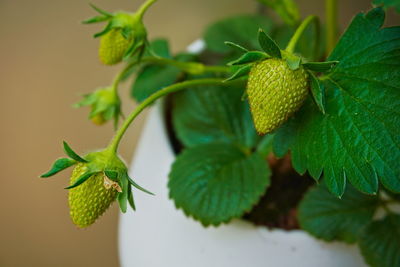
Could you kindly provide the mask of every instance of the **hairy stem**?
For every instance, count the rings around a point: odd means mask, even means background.
[[[314,23],[317,34],[318,37],[319,29],[319,22],[318,17],[314,15],[310,15],[302,21],[302,22],[296,30],[294,34],[290,40],[285,50],[290,53],[293,53],[297,43],[300,38],[309,24],[312,23]],[[318,43],[318,41],[316,38],[316,43]]]
[[[126,131],[130,125],[134,120],[144,109],[150,105],[155,101],[160,98],[171,93],[175,92],[191,87],[209,85],[219,85],[230,84],[228,83],[223,83],[224,79],[214,78],[205,78],[203,79],[191,80],[178,83],[171,85],[160,90],[154,93],[138,105],[127,118],[123,123],[116,133],[109,146],[107,148],[114,152],[117,152],[118,147],[121,140]]]
[[[327,51],[326,52],[327,55],[333,50],[336,44],[338,31],[337,4],[337,0],[326,0],[325,6],[326,12],[326,42],[327,48],[326,46]]]

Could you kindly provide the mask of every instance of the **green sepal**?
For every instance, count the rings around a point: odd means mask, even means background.
[[[112,27],[113,29],[111,22],[107,24],[107,25],[103,30],[99,32],[94,34],[93,37],[96,38],[100,37],[104,35],[110,31],[111,31]]]
[[[75,153],[67,143],[68,142],[63,141],[64,150],[67,155],[72,159],[79,162],[85,163],[89,162],[88,161],[79,156],[77,153]]]
[[[136,183],[128,176],[130,175],[126,175],[127,178],[130,184],[136,188],[142,191],[151,195],[155,195],[155,194],[147,190]]]
[[[131,207],[134,211],[136,211],[136,207],[134,201],[132,190],[131,186],[129,183],[128,190],[128,202]]]
[[[101,9],[95,6],[94,4],[90,3],[88,4],[96,11],[102,15],[110,17],[114,15],[113,14],[104,10]]]
[[[104,16],[96,16],[92,17],[81,22],[84,24],[90,24],[102,22],[109,20],[112,17]]]
[[[45,178],[47,178],[54,175],[59,172],[75,164],[76,162],[77,161],[67,158],[60,158],[55,161],[51,169],[46,173],[41,175],[40,177]]]
[[[223,81],[225,82],[237,79],[246,75],[249,73],[252,65],[250,64],[248,64],[238,69],[233,75]]]
[[[123,176],[122,176],[119,183],[122,189],[122,192],[118,193],[117,197],[120,209],[122,213],[125,213],[127,210],[128,195],[129,183],[127,177],[128,179],[128,175],[126,174]]]
[[[244,53],[249,51],[249,50],[242,46],[233,42],[227,41],[223,42],[225,43],[225,45],[235,48],[242,52],[244,52]]]
[[[129,48],[128,48],[124,54],[123,59],[124,60],[125,60],[138,52],[139,52],[139,57],[140,59],[141,55],[144,51],[145,50],[140,48],[144,48],[145,44],[144,40],[140,40],[136,42],[132,42],[132,43]]]
[[[118,172],[111,170],[104,170],[104,174],[109,178],[114,181],[117,181],[119,177]]]
[[[320,111],[324,114],[326,109],[325,106],[325,88],[323,84],[319,82],[319,80],[312,72],[308,71],[308,72],[310,79],[310,85],[311,91],[313,98],[314,101],[318,107]]]
[[[281,53],[281,51],[279,47],[274,40],[273,40],[261,29],[259,29],[258,36],[258,40],[261,47],[266,53],[272,57],[278,58],[282,58]]]
[[[303,63],[302,66],[307,69],[312,71],[319,72],[325,72],[330,71],[333,67],[339,63],[339,61],[328,61],[324,62],[313,62]]]
[[[299,57],[291,53],[285,52],[287,51],[282,51],[282,56],[283,58],[286,62],[291,70],[296,70],[300,67],[301,61],[301,57]]]
[[[228,65],[241,65],[250,63],[265,59],[270,57],[266,54],[266,53],[258,51],[249,51],[245,53],[237,59],[228,63]]]
[[[71,189],[80,185],[83,183],[95,174],[97,173],[95,172],[88,172],[84,174],[78,178],[74,184],[69,186],[63,189]]]

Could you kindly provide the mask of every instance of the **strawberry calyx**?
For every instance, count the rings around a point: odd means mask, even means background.
[[[114,86],[109,86],[111,87],[100,88],[92,93],[84,95],[82,100],[75,104],[74,107],[79,108],[85,106],[90,106],[91,110],[89,114],[89,119],[96,124],[101,125],[110,120],[114,118],[114,125],[117,126],[119,118],[121,115],[121,104],[120,99]]]
[[[126,42],[126,47],[122,53],[121,57],[114,61],[110,62],[105,62],[105,64],[110,65],[118,63],[123,59],[125,60],[135,55],[140,59],[144,52],[145,48],[148,43],[147,38],[147,32],[142,20],[143,13],[133,13],[121,12],[111,13],[103,10],[93,5],[91,5],[100,15],[92,17],[82,22],[85,24],[90,24],[102,22],[108,22],[106,26],[98,33],[94,34],[94,38],[102,37],[108,34],[113,31],[117,34],[120,34]]]

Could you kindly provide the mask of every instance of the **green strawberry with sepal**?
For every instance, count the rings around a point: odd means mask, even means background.
[[[99,58],[102,63],[106,65],[113,65],[118,63],[125,59],[129,58],[136,55],[140,58],[144,51],[147,44],[147,33],[142,21],[142,14],[121,12],[111,13],[91,5],[100,15],[83,21],[83,23],[88,24],[103,22],[108,22],[104,29],[94,35],[95,38],[100,37]]]
[[[275,42],[264,31],[260,30],[258,39],[263,51],[249,51],[241,46],[227,41],[227,45],[235,47],[242,51],[243,55],[228,64],[239,67],[236,72],[226,80],[231,80],[246,76],[248,78],[246,94],[247,94],[254,123],[257,132],[261,135],[271,133],[279,127],[301,107],[308,95],[309,91],[311,75],[312,94],[319,108],[324,112],[324,94],[317,77],[312,71],[321,72],[329,70],[338,62],[304,62],[303,58],[287,51],[281,50]]]
[[[135,208],[131,187],[131,185],[147,193],[153,194],[136,184],[129,176],[125,163],[111,150],[107,149],[90,153],[83,157],[74,152],[66,142],[64,142],[64,150],[69,158],[62,158],[57,160],[49,171],[40,177],[47,178],[67,168],[75,165],[70,180],[70,185],[65,189],[69,189],[69,202],[71,219],[78,227],[83,228],[92,225],[109,207],[117,199],[121,210],[125,214],[128,202],[134,210]]]

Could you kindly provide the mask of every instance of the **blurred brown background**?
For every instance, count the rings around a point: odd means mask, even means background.
[[[0,90],[2,125],[0,134],[1,150],[0,208],[1,212],[0,233],[0,267],[23,266],[76,266],[118,266],[117,230],[118,212],[117,205],[113,206],[100,221],[88,229],[79,231],[70,221],[67,204],[67,192],[63,189],[68,183],[69,170],[49,180],[38,179],[38,175],[47,170],[56,158],[63,155],[61,143],[65,139],[80,153],[105,146],[112,135],[112,126],[96,127],[86,120],[88,109],[72,109],[70,105],[80,99],[79,94],[89,92],[97,87],[107,85],[120,67],[106,67],[98,64],[97,53],[98,40],[91,39],[92,34],[99,30],[101,26],[83,26],[80,21],[95,14],[86,1],[36,0],[0,0]],[[251,12],[257,8],[254,0],[160,0],[144,18],[151,37],[169,37],[174,51],[183,49],[200,35],[205,25],[216,19],[233,14]],[[358,10],[366,10],[370,7],[369,0],[346,1],[342,0],[339,14],[343,28]],[[131,159],[144,117],[143,115],[135,124],[124,139],[121,152],[127,160]],[[94,0],[95,5],[111,11],[121,9],[132,10],[140,4],[140,0]],[[322,14],[323,0],[299,0],[303,16],[313,13]],[[120,88],[121,96],[124,100],[125,114],[135,105],[129,98],[129,82]],[[399,18],[392,15],[392,22]]]

